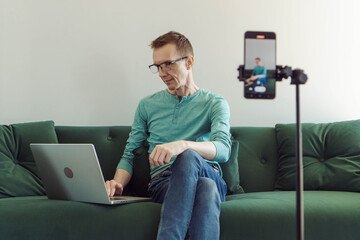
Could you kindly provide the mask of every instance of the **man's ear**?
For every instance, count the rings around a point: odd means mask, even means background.
[[[187,64],[186,62],[187,70],[191,70],[189,69],[193,66],[194,62],[194,57],[192,56],[190,56],[186,59],[188,59]]]

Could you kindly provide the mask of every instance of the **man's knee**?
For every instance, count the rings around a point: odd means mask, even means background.
[[[196,151],[189,149],[186,150],[180,154],[179,153],[178,158],[190,159],[194,158],[198,158],[200,156]]]
[[[190,149],[186,150],[182,153],[178,155],[178,156],[173,164],[174,165],[187,165],[185,166],[192,165],[198,165],[200,164],[200,160],[201,156],[196,152],[193,150]]]
[[[205,201],[213,200],[216,203],[220,203],[220,196],[215,181],[209,178],[204,177],[200,177],[197,184],[197,197],[204,200]]]

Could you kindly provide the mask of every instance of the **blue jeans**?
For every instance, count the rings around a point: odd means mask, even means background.
[[[266,78],[259,78],[255,80],[256,84],[256,86],[264,86],[264,85],[266,82]]]
[[[225,182],[211,166],[197,153],[191,150],[186,150],[176,158],[169,171],[165,172],[159,177],[152,180],[148,190],[153,202],[162,203],[161,218],[159,226],[157,240],[186,239],[195,239],[204,240],[219,239],[220,235],[220,224],[219,220],[220,214],[220,202],[225,201],[225,197],[227,190],[227,186]]]

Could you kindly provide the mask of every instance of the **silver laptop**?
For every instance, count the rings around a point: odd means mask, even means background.
[[[151,198],[145,198],[126,196],[115,196],[110,198],[107,193],[103,176],[94,146],[91,144],[29,144],[32,152],[49,199],[70,200],[75,201],[104,204],[121,204],[145,201],[151,201]]]

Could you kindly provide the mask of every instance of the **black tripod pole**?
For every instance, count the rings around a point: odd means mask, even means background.
[[[297,178],[296,201],[296,205],[297,227],[297,240],[304,240],[304,223],[303,194],[303,190],[304,186],[303,181],[303,168],[302,145],[302,134],[300,116],[300,96],[299,92],[300,88],[299,83],[296,83],[296,146],[297,168]]]
[[[296,222],[297,240],[304,240],[304,214],[303,191],[304,187],[303,178],[303,158],[302,139],[302,135],[300,115],[300,85],[305,84],[308,79],[307,75],[305,74],[303,70],[299,69],[292,70],[289,66],[282,67],[281,65],[276,65],[276,80],[279,81],[283,78],[287,79],[291,75],[291,84],[296,86],[296,157],[297,161],[296,166],[297,171],[296,178],[297,185],[296,188]],[[241,67],[238,68],[241,69]]]
[[[302,136],[300,114],[300,85],[305,84],[308,79],[307,75],[305,74],[303,70],[299,69],[292,70],[292,67],[287,66],[276,65],[276,80],[280,81],[284,78],[286,79],[291,76],[291,84],[296,86],[296,157],[297,161],[296,166],[297,172],[296,179],[297,177],[296,196],[296,220],[297,240],[304,240],[304,214],[303,191],[304,187],[303,178],[303,161]],[[239,73],[238,79],[241,81],[245,81],[244,65],[240,65],[238,69]]]

